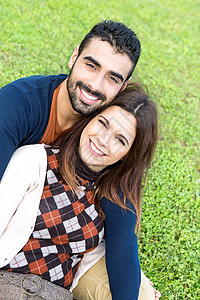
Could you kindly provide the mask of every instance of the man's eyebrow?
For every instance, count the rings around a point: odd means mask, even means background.
[[[93,63],[98,67],[101,67],[100,63],[91,56],[86,56],[82,59],[88,60]],[[119,78],[119,79],[122,83],[124,80],[123,76],[120,74],[116,72],[112,71],[109,72],[109,73],[114,76],[118,78]]]
[[[120,79],[121,82],[125,81],[124,80],[123,76],[120,74],[113,71],[110,71],[110,74]]]
[[[85,56],[84,59],[88,60],[95,64],[96,66],[101,67],[100,63],[93,58],[94,57],[89,56]]]

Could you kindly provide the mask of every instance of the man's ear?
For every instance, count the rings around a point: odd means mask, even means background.
[[[123,85],[121,91],[123,91],[127,86],[131,79],[131,76]]]
[[[75,61],[78,56],[79,50],[79,46],[77,46],[74,51],[68,63],[69,68],[71,69]]]

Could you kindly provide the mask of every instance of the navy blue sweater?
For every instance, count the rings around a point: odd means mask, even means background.
[[[64,74],[59,75],[43,76],[33,76],[17,80],[7,85],[0,90],[0,180],[10,159],[14,151],[20,146],[27,144],[31,144],[38,143],[41,139],[47,126],[49,117],[54,89],[63,81],[68,77]],[[136,221],[136,215],[129,211],[125,211],[105,198],[102,198],[102,207],[106,217],[105,221],[106,243],[106,263],[109,279],[112,296],[114,300],[123,299],[130,300],[134,300],[138,299],[138,295],[140,282],[140,269],[138,255],[137,237],[134,232]],[[130,207],[134,210],[131,204]]]
[[[50,112],[53,94],[54,90],[60,83],[66,79],[67,75],[63,74],[55,76],[33,76],[20,79],[10,83],[2,88],[0,91],[0,180],[10,159],[15,150],[21,145],[37,143],[41,140],[47,126]]]
[[[138,252],[137,237],[134,231],[136,223],[136,215],[132,212],[128,210],[124,211],[121,207],[113,203],[104,197],[101,201],[103,211],[105,215],[105,228],[106,250],[106,265],[109,279],[111,294],[112,292],[112,299],[116,300],[120,300],[124,299],[129,300],[133,300],[138,299],[139,289],[141,277],[140,265],[139,264]],[[129,201],[129,208],[135,211],[133,207]]]

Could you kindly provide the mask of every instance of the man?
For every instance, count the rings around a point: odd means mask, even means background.
[[[19,146],[42,142],[47,144],[54,140],[62,131],[70,127],[83,115],[87,115],[93,112],[99,107],[108,104],[122,90],[126,87],[139,58],[140,52],[140,43],[134,32],[123,24],[111,21],[104,21],[94,26],[81,43],[74,51],[70,59],[69,64],[71,71],[69,76],[62,74],[55,76],[34,76],[17,80],[7,85],[0,90],[0,179],[2,177],[8,163],[13,153]]]
[[[100,106],[107,104],[116,96],[118,92],[125,88],[136,65],[140,54],[140,43],[134,32],[121,23],[117,23],[110,21],[105,21],[94,27],[83,40],[79,48],[77,47],[71,57],[68,65],[72,69],[69,76],[63,74],[56,76],[33,76],[15,81],[7,85],[0,90],[0,178],[1,178],[13,152],[20,146],[26,144],[37,143],[41,141],[50,142],[62,131],[68,128],[82,115],[86,115],[94,111]],[[47,134],[48,126],[52,128],[52,124],[48,124],[49,121],[57,126],[51,137],[46,140],[43,136]],[[54,120],[50,119],[52,113]]]

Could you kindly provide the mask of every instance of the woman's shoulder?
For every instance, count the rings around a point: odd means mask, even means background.
[[[32,156],[35,160],[37,158],[39,159],[46,158],[46,153],[44,148],[44,144],[30,144],[32,145],[27,145],[19,147],[14,153],[12,159],[22,159],[29,158],[29,160]]]
[[[37,178],[39,173],[40,175],[42,171],[42,174],[46,172],[47,158],[46,151],[45,153],[44,145],[40,144],[37,144],[33,145],[26,145],[19,148],[15,151],[4,173],[4,175],[1,182],[5,181],[5,177],[12,177],[13,175],[18,176],[25,176],[32,179],[33,178]]]

